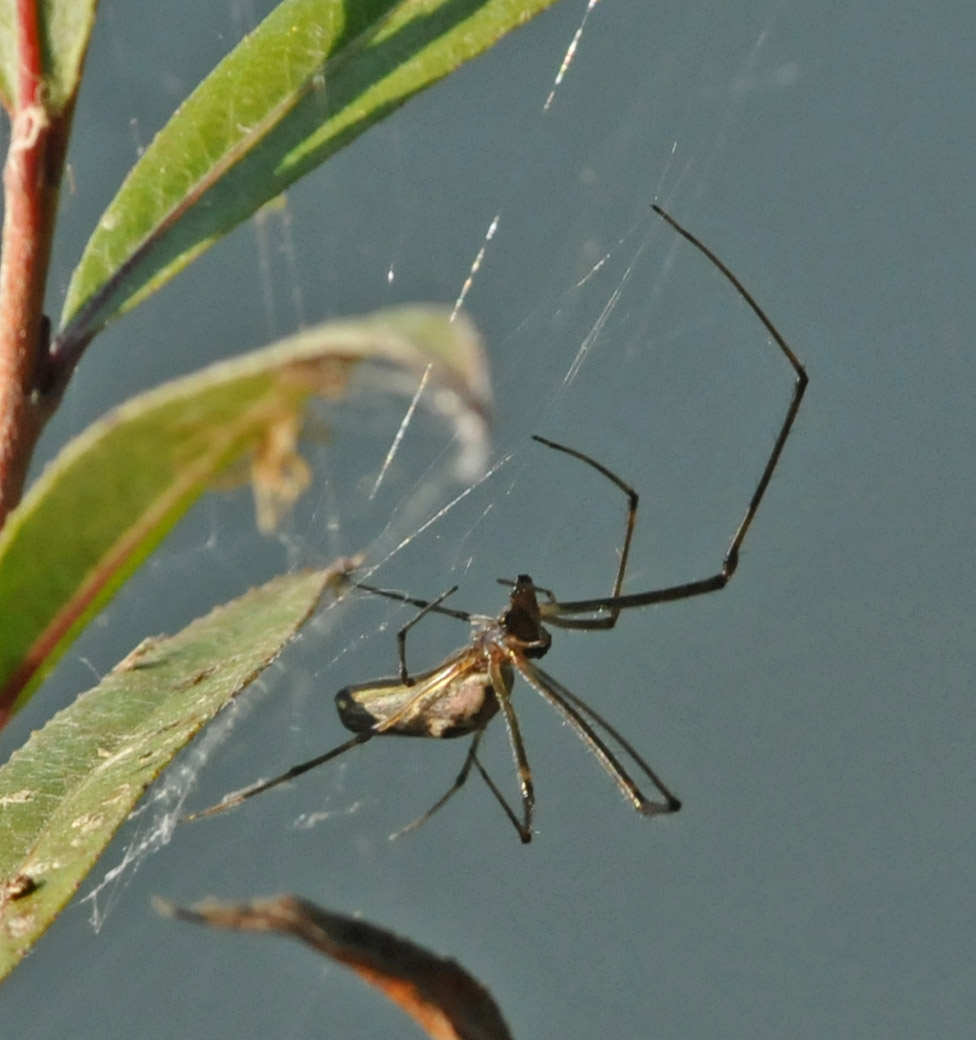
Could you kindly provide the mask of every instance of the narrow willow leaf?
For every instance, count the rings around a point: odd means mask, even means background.
[[[197,620],[176,636],[147,639],[94,688],[81,696],[33,736],[0,771],[0,979],[6,976],[48,927],[73,894],[141,796],[174,756],[229,699],[245,687],[277,656],[316,607],[326,588],[338,586],[349,564],[345,562],[327,570],[280,577]]]
[[[102,217],[70,282],[55,353],[87,341],[101,326],[155,290],[213,242],[380,119],[538,13],[555,0],[292,0],[286,0],[230,53],[183,104],[145,152]]]
[[[251,354],[220,363],[136,397],[104,417],[68,444],[43,473],[0,533],[0,724],[25,702],[41,678],[84,626],[202,493],[231,466],[249,460],[259,503],[271,520],[302,487],[303,464],[294,450],[305,404],[313,394],[341,398],[352,370],[364,361],[383,364],[376,389],[415,389],[422,378],[428,380],[423,399],[449,415],[475,455],[483,455],[485,424],[490,392],[484,355],[474,328],[461,315],[453,321],[447,309],[405,307],[358,319],[324,324]],[[411,372],[409,387],[394,371]]]
[[[352,969],[417,1021],[433,1040],[513,1040],[492,995],[456,961],[439,956],[407,940],[363,920],[329,912],[295,896],[285,895],[243,904],[208,902],[186,910],[157,899],[156,906],[160,913],[212,927],[241,931],[275,932],[291,936]]]

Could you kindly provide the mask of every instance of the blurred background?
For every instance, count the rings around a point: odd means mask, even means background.
[[[455,302],[481,248],[487,246],[465,304],[486,338],[497,395],[490,475],[431,525],[426,521],[460,494],[451,429],[419,411],[376,497],[369,497],[408,402],[366,396],[315,416],[314,486],[276,538],[258,536],[246,487],[204,500],[76,645],[0,744],[3,757],[150,633],[171,631],[271,575],[363,549],[380,584],[432,598],[457,582],[456,607],[495,614],[506,598],[495,579],[525,572],[569,600],[609,591],[623,530],[624,502],[605,480],[528,439],[538,432],[591,454],[642,492],[628,592],[713,574],[750,496],[791,395],[790,370],[731,287],[649,210],[657,200],[713,247],[751,290],[809,368],[811,388],[734,580],[722,594],[625,614],[611,633],[557,633],[545,668],[621,728],[685,802],[676,818],[649,821],[634,814],[577,739],[524,684],[514,692],[537,789],[537,835],[526,848],[477,778],[425,827],[392,844],[387,837],[426,809],[451,783],[466,751],[463,742],[378,741],[226,816],[165,832],[176,801],[197,809],[345,739],[332,705],[336,689],[395,671],[395,633],[412,612],[373,598],[322,611],[297,642],[177,763],[0,997],[0,1034],[15,1038],[391,1036],[415,1029],[361,981],[286,940],[211,933],[155,915],[152,894],[180,903],[294,892],[339,912],[358,914],[464,963],[494,993],[516,1037],[970,1038],[976,1028],[972,647],[974,625],[973,294],[976,15],[969,4],[859,6],[749,0],[737,4],[566,0],[367,134],[95,341],[44,440],[37,466],[112,405],[147,387],[321,320],[407,301]],[[102,3],[76,119],[51,289],[54,315],[89,232],[141,149],[195,84],[271,8],[271,3]],[[468,637],[463,623],[428,617],[409,637],[410,667],[426,669]],[[483,758],[505,790],[516,793],[503,726],[491,726]],[[574,59],[546,108],[559,67],[582,25]]]

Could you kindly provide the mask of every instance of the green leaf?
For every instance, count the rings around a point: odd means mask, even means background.
[[[281,651],[317,605],[326,588],[338,587],[349,564],[345,562],[327,570],[280,577],[197,620],[176,636],[147,639],[95,687],[58,714],[0,769],[0,935],[0,980],[8,974],[62,910],[143,793],[177,753],[228,700],[249,684]]]
[[[60,114],[77,91],[84,59],[95,16],[96,0],[40,0],[37,12],[41,37],[44,43],[43,61],[45,70],[44,101],[49,116]],[[14,0],[0,0],[0,96],[8,111],[12,109],[17,96],[20,65],[18,47],[17,19],[22,16],[18,8],[24,8]]]
[[[535,15],[555,0],[286,0],[216,68],[154,139],[101,219],[72,278],[63,312],[58,351],[87,341],[101,326],[151,293],[226,232],[383,117]]]
[[[134,398],[101,419],[68,444],[51,463],[0,532],[0,726],[21,705],[80,630],[216,478],[241,459],[249,461],[261,518],[273,521],[304,488],[307,470],[296,449],[304,407],[313,394],[341,398],[353,367],[367,360],[415,373],[410,385],[381,372],[378,388],[413,390],[423,378],[430,386],[423,399],[455,417],[459,434],[482,452],[490,390],[478,334],[462,314],[453,320],[445,308],[403,307],[359,319],[322,324],[265,349],[215,365]]]

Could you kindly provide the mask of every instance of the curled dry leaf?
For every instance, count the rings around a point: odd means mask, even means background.
[[[275,932],[293,936],[348,967],[383,992],[405,1012],[416,1020],[434,1040],[513,1040],[498,1007],[487,990],[454,960],[442,957],[368,922],[333,913],[295,896],[283,895],[249,903],[235,904],[210,901],[191,908],[181,908],[157,899],[156,909],[169,916],[217,928],[241,931]]]

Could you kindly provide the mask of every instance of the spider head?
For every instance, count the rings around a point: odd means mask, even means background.
[[[551,635],[542,625],[535,584],[528,575],[523,574],[518,576],[510,595],[509,607],[503,615],[501,621],[506,634],[506,640],[528,658],[540,658],[548,652],[551,642]]]

